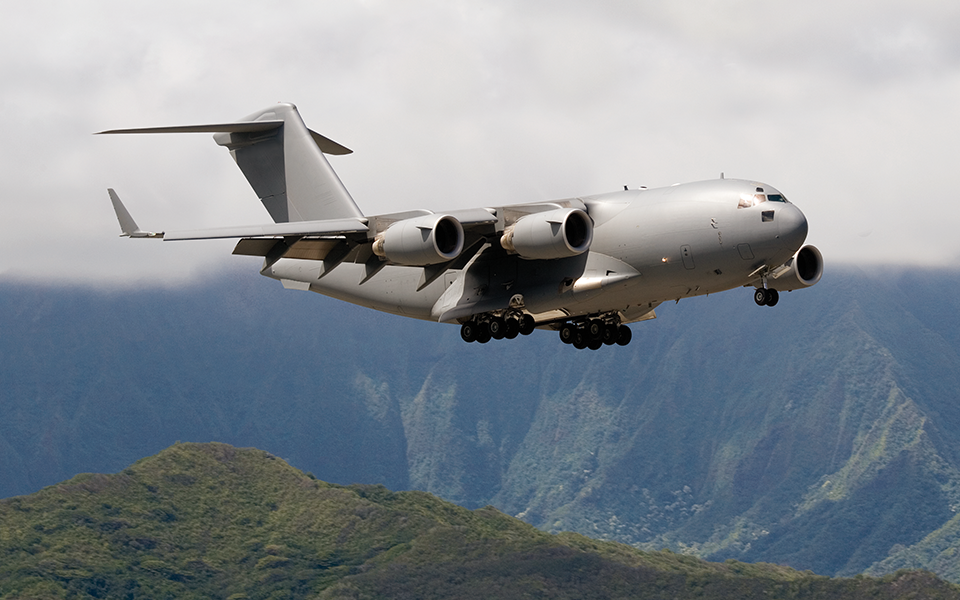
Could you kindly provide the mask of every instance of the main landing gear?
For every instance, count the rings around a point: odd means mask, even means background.
[[[768,288],[756,288],[754,295],[754,299],[757,305],[762,306],[775,306],[779,300],[779,294],[777,290]]]
[[[604,345],[611,345],[616,344],[622,346],[629,344],[632,338],[632,332],[629,327],[612,321],[608,322],[601,319],[591,319],[578,323],[566,322],[559,328],[559,335],[562,342],[573,345],[577,349],[589,348],[595,351]]]
[[[461,336],[464,341],[486,343],[492,339],[513,339],[520,335],[528,335],[534,331],[535,321],[531,315],[527,314],[501,316],[493,315],[480,315],[462,324],[461,329]]]
[[[630,328],[612,319],[593,318],[579,322],[564,322],[559,329],[560,340],[579,349],[589,348],[595,350],[605,345],[615,345],[626,346],[632,340],[632,332]],[[513,339],[520,335],[528,335],[533,332],[536,325],[534,318],[530,314],[517,313],[501,315],[487,313],[475,316],[461,325],[461,336],[464,341],[486,343],[493,339]]]

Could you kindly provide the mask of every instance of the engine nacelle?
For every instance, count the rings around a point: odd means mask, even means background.
[[[772,275],[776,282],[770,285],[780,291],[788,291],[796,289],[800,289],[814,285],[820,280],[823,272],[823,260],[820,251],[812,245],[802,247],[794,256],[783,265],[774,271]]]
[[[565,208],[545,212],[535,213],[522,217],[505,229],[501,238],[501,244],[503,248],[526,259],[555,259],[576,256],[588,250],[592,242],[593,234],[593,223],[589,216],[582,210],[574,208]]]
[[[395,264],[410,266],[423,266],[443,263],[454,259],[462,252],[464,243],[464,234],[462,226],[457,219],[447,215],[426,215],[426,216],[398,221],[377,235],[373,243],[373,253]]]

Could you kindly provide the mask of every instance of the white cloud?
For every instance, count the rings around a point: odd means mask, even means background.
[[[599,192],[627,185],[659,185],[726,175],[760,179],[784,190],[809,216],[812,242],[820,246],[829,262],[863,261],[950,264],[960,253],[960,241],[952,233],[952,174],[960,154],[960,8],[946,3],[880,1],[867,8],[849,3],[694,2],[690,3],[456,2],[418,1],[232,3],[35,2],[8,7],[0,31],[0,182],[0,271],[57,280],[175,280],[243,258],[229,257],[229,244],[176,244],[120,239],[104,188],[116,187],[144,228],[174,229],[262,222],[268,218],[231,160],[204,135],[95,137],[90,133],[107,128],[232,120],[278,101],[296,101],[309,125],[357,152],[330,161],[367,212],[500,204]]]

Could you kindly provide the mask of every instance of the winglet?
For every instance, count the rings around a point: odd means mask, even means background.
[[[118,219],[122,232],[121,237],[142,238],[162,238],[164,233],[147,232],[140,230],[136,223],[121,201],[119,197],[112,188],[108,188],[108,192]]]

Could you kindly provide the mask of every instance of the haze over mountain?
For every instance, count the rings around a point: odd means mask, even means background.
[[[960,497],[960,273],[831,269],[815,288],[783,295],[777,308],[755,307],[748,289],[661,306],[658,320],[635,325],[632,345],[579,352],[548,332],[482,345],[461,343],[455,327],[405,320],[304,293],[289,292],[249,271],[230,273],[191,288],[108,291],[7,282],[0,285],[0,497],[28,493],[83,471],[114,472],[177,441],[211,441],[262,448],[319,477],[337,483],[381,483],[392,489],[421,489],[471,508],[491,504],[546,531],[570,530],[649,548],[666,547],[714,559],[776,562],[826,575],[887,572],[904,566],[925,567],[959,582],[960,572],[949,558],[960,544],[960,526],[954,520]]]

